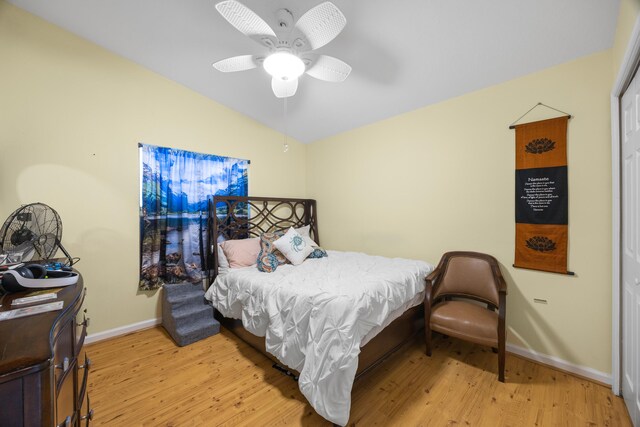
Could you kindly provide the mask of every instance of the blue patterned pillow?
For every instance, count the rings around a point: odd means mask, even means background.
[[[278,259],[275,254],[271,253],[267,253],[257,259],[257,266],[260,271],[269,273],[274,272],[277,268],[279,264]]]
[[[260,237],[260,251],[257,258],[257,267],[260,272],[272,272],[276,270],[277,266],[289,262],[286,258],[272,243],[284,235],[284,231],[277,231],[279,232],[267,233],[263,233]]]
[[[320,247],[315,247],[313,251],[308,257],[309,258],[317,258],[328,257],[327,251]]]

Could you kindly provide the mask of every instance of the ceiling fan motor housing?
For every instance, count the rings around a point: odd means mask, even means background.
[[[290,30],[293,25],[293,15],[288,9],[284,8],[283,9],[279,9],[276,13],[279,28],[285,30]]]

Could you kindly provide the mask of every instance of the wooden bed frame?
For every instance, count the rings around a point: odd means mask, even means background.
[[[208,252],[205,261],[205,270],[209,271],[209,285],[217,277],[218,265],[216,243],[223,240],[259,237],[262,233],[301,227],[309,225],[311,237],[320,245],[316,212],[316,201],[311,199],[294,199],[263,197],[215,196],[209,204],[207,243]],[[423,304],[418,304],[396,319],[365,345],[361,348],[355,380],[382,362],[402,346],[416,337],[424,329]],[[225,318],[216,311],[216,317],[222,325],[277,364],[282,363],[266,351],[264,337],[257,337],[244,329],[241,320]]]

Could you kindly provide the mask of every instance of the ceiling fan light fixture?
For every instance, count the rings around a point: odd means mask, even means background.
[[[273,77],[285,81],[296,79],[304,73],[305,69],[304,63],[298,56],[286,51],[279,51],[270,55],[264,60],[263,65],[264,69]]]
[[[330,1],[326,1],[308,10],[294,24],[294,17],[290,10],[283,8],[277,11],[278,35],[261,17],[237,0],[223,0],[216,4],[216,9],[232,26],[264,47],[268,48],[271,54],[265,58],[257,55],[242,55],[220,60],[212,65],[218,70],[224,72],[231,72],[247,70],[262,66],[271,77],[271,88],[277,98],[287,98],[295,95],[298,88],[299,77],[304,73],[322,81],[341,82],[345,80],[351,71],[351,67],[340,60],[329,56],[310,53],[332,41],[342,31],[346,24],[346,19],[340,10]]]

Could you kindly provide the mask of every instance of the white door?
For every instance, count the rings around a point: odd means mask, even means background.
[[[636,73],[632,82],[622,97],[621,114],[622,133],[621,137],[622,171],[622,251],[622,353],[622,393],[634,425],[640,427],[640,251],[640,112],[640,73]]]

